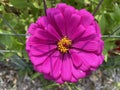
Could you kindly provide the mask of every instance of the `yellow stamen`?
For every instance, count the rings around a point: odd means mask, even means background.
[[[59,41],[57,44],[58,46],[58,50],[63,53],[67,53],[67,51],[68,51],[71,44],[72,43],[70,39],[69,40],[66,36],[60,40]]]

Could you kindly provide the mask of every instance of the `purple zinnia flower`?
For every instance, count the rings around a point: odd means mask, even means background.
[[[84,9],[78,10],[71,6],[61,3],[62,4],[58,4],[55,8],[51,8],[47,9],[47,16],[41,16],[36,22],[31,24],[29,28],[27,33],[31,36],[27,39],[26,44],[26,49],[28,53],[30,59],[34,66],[34,69],[39,72],[43,74],[44,74],[45,78],[56,81],[57,82],[63,84],[61,83],[68,82],[76,82],[80,79],[86,77],[89,73],[90,75],[91,71],[96,70],[102,63],[104,58],[103,57],[102,52],[104,44],[102,40],[101,41],[101,36],[100,29],[97,23],[94,19],[93,15]]]

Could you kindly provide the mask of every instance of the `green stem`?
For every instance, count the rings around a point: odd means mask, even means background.
[[[104,0],[100,0],[99,3],[93,13],[94,17],[96,13],[97,12],[103,1]]]
[[[72,90],[71,86],[70,86],[66,81],[65,84],[68,88],[68,90]]]
[[[46,8],[47,10],[46,0],[43,0],[44,8],[45,15],[47,16],[47,15]]]

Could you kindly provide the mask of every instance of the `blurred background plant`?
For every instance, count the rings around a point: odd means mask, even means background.
[[[55,83],[54,82],[45,80],[41,74],[36,73],[33,69],[26,52],[25,49],[25,34],[30,23],[34,22],[38,19],[37,18],[43,15],[44,15],[44,9],[43,0],[0,0],[0,71],[5,70],[2,68],[7,68],[8,72],[10,70],[15,70],[15,74],[17,71],[17,75],[16,78],[20,77],[20,81],[21,80],[25,79],[25,76],[29,76],[29,80],[35,80],[36,78],[40,80],[40,85],[42,89],[47,89],[52,88],[51,90],[55,89],[60,90],[62,90],[61,87],[66,87],[66,85],[69,90],[80,90],[78,87],[80,82],[79,82],[75,84],[68,84],[66,83],[62,86]],[[101,28],[101,31],[103,35],[103,39],[105,43],[105,47],[104,51],[105,59],[104,63],[100,68],[101,72],[102,70],[118,68],[120,67],[120,0],[103,0],[102,4],[101,4],[99,9],[95,12],[95,17],[99,24]],[[95,11],[97,6],[101,0],[46,0],[47,7],[53,7],[58,3],[63,2],[73,6],[78,9],[84,8],[91,12],[92,14]],[[120,83],[118,83],[114,85],[116,85],[120,87]],[[31,90],[29,89],[24,89],[27,90]],[[2,77],[1,75],[0,80]]]

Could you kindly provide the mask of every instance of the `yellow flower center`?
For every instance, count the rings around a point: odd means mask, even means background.
[[[66,36],[60,40],[59,41],[57,44],[58,46],[58,50],[63,53],[67,53],[67,51],[68,51],[70,46],[71,46],[72,43],[70,39],[69,40]]]

